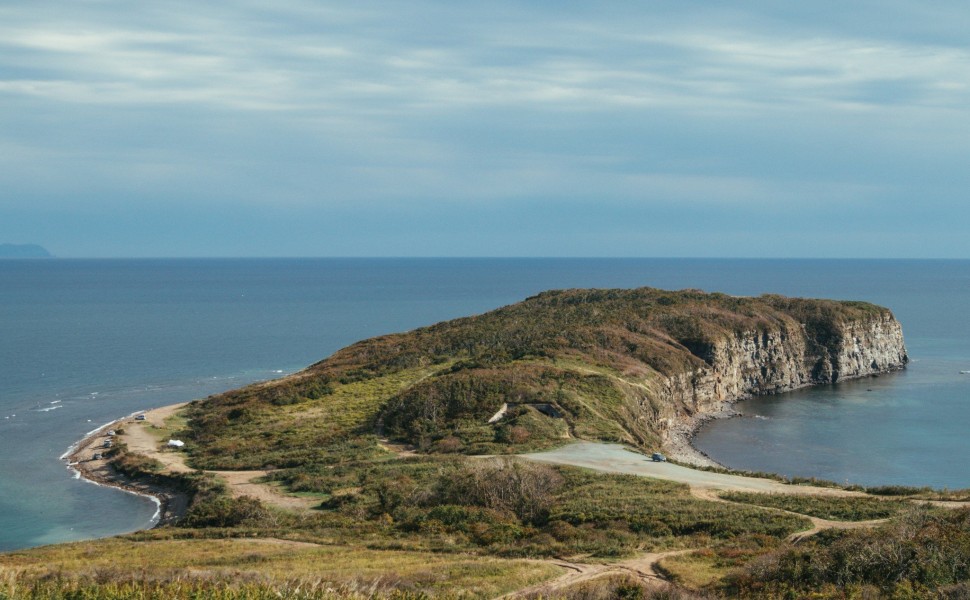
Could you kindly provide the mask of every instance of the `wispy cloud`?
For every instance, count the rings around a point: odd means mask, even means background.
[[[526,106],[565,110],[648,109],[655,107],[710,111],[782,109],[793,106],[847,110],[898,103],[900,94],[878,93],[879,86],[893,84],[912,105],[963,106],[967,102],[970,50],[949,47],[857,38],[794,37],[788,34],[726,29],[667,31],[663,22],[633,35],[606,24],[581,24],[558,15],[540,28],[519,28],[510,36],[490,31],[465,45],[417,38],[383,39],[380,35],[389,25],[386,16],[370,24],[372,35],[341,31],[295,32],[238,18],[226,18],[216,31],[187,26],[185,15],[139,27],[99,23],[97,11],[85,20],[75,13],[61,23],[30,19],[24,24],[8,8],[6,25],[0,27],[5,60],[20,76],[3,76],[3,90],[72,103],[199,103],[244,110],[339,110],[353,113],[377,102],[387,111],[460,109],[487,106]],[[325,31],[335,11],[327,11],[316,25]],[[483,24],[502,31],[504,22]]]
[[[954,157],[970,149],[970,52],[949,28],[933,36],[934,14],[900,3],[890,9],[908,12],[914,31],[856,25],[863,18],[850,10],[839,24],[811,18],[799,6],[719,7],[701,12],[687,2],[670,7],[623,5],[593,9],[507,2],[482,7],[432,1],[401,4],[377,0],[346,6],[291,0],[270,4],[245,1],[212,5],[183,2],[122,5],[111,2],[55,2],[47,12],[9,4],[0,10],[0,185],[25,192],[51,213],[82,180],[86,202],[260,207],[271,201],[306,215],[366,206],[369,218],[382,207],[446,207],[571,206],[573,230],[583,230],[583,202],[617,211],[734,210],[747,214],[804,213],[820,207],[894,205],[916,190],[935,189],[931,202],[951,207],[966,178]],[[20,200],[0,197],[0,210]]]

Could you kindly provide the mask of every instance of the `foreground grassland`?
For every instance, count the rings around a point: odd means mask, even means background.
[[[278,592],[302,598],[391,596],[418,597],[422,594],[446,595],[457,589],[467,598],[490,598],[559,574],[561,569],[550,564],[449,554],[376,550],[340,545],[319,545],[275,539],[228,539],[180,540],[152,539],[152,535],[143,534],[132,538],[68,544],[5,555],[0,572],[0,598],[70,596],[96,598],[133,598],[147,590],[158,598],[185,597],[242,598],[279,598]]]

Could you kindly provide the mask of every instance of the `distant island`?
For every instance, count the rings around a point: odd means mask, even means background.
[[[18,244],[0,243],[0,258],[49,258],[53,255],[42,246],[34,244]]]

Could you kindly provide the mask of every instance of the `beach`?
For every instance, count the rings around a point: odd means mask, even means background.
[[[133,480],[114,468],[104,454],[109,450],[104,446],[109,440],[112,447],[124,444],[131,451],[160,461],[165,467],[165,472],[186,472],[191,471],[175,453],[158,451],[160,440],[152,435],[151,428],[164,429],[166,420],[187,403],[179,403],[132,414],[109,423],[93,431],[72,447],[64,457],[70,468],[78,473],[80,477],[95,484],[119,488],[128,492],[152,498],[158,505],[158,511],[152,521],[151,527],[172,522],[185,514],[188,507],[188,495],[171,487],[143,480]],[[136,420],[137,415],[143,415],[145,420]]]
[[[167,446],[170,419],[188,404],[183,402],[136,413],[112,422],[93,431],[77,444],[64,458],[81,477],[96,484],[114,487],[153,498],[159,505],[159,513],[152,522],[152,527],[172,523],[186,514],[191,497],[166,482],[133,480],[113,467],[103,455],[105,440],[112,440],[112,446],[123,444],[128,451],[159,462],[163,467],[157,472],[161,476],[196,472],[186,464],[185,455],[180,449]],[[235,471],[207,470],[223,481],[233,497],[250,496],[268,505],[291,510],[308,510],[317,504],[318,500],[288,494],[278,487],[262,481],[271,471],[265,470],[245,470]]]
[[[738,401],[724,401],[715,412],[698,414],[688,417],[684,417],[668,430],[668,437],[664,442],[663,447],[669,458],[681,463],[697,467],[707,467],[724,468],[722,464],[714,460],[706,453],[694,446],[693,440],[703,426],[713,420],[732,418],[740,414],[733,408]]]

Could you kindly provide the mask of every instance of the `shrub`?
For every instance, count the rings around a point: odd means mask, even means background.
[[[539,523],[545,521],[555,493],[563,484],[563,477],[552,467],[510,459],[493,459],[465,463],[440,480],[439,494],[442,499],[456,503],[466,503],[512,513],[526,523]]]
[[[733,595],[760,597],[787,594],[798,598],[817,591],[825,594],[826,590],[876,588],[890,597],[923,598],[938,597],[934,590],[944,585],[956,590],[970,580],[970,508],[944,513],[934,512],[924,507],[915,507],[887,525],[874,531],[852,531],[819,535],[809,544],[783,547],[756,560],[742,572],[729,580],[727,591]]]
[[[215,498],[193,503],[181,524],[188,527],[234,527],[244,525],[259,525],[268,516],[268,512],[259,500],[248,496],[233,498],[222,496]]]

